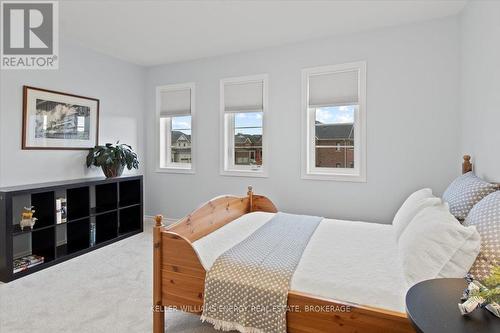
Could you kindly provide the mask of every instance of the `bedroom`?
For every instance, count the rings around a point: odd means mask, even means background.
[[[163,310],[163,306],[198,306],[204,302],[205,275],[216,259],[258,229],[271,226],[264,217],[276,210],[294,215],[289,221],[307,216],[324,218],[309,239],[293,235],[297,243],[288,271],[288,306],[300,303],[314,308],[321,296],[330,308],[308,313],[288,311],[288,332],[350,332],[411,331],[415,325],[465,325],[458,307],[462,291],[448,305],[450,320],[428,314],[423,323],[412,323],[405,294],[417,282],[439,278],[437,273],[422,274],[430,256],[418,244],[447,248],[431,235],[416,240],[418,223],[411,223],[416,212],[405,218],[416,234],[406,233],[405,245],[393,238],[395,217],[411,194],[430,187],[443,216],[457,233],[477,230],[465,263],[461,273],[471,270],[479,243],[484,247],[485,236],[467,220],[471,208],[477,211],[496,195],[483,195],[459,215],[447,190],[455,179],[461,180],[462,162],[487,184],[486,194],[500,182],[498,148],[499,59],[500,2],[494,1],[55,1],[47,14],[45,7],[36,7],[32,18],[21,15],[27,3],[2,1],[2,68],[0,72],[0,273],[0,331],[152,332],[154,315],[156,331],[174,332],[214,332],[213,324],[200,322],[200,316],[173,309]],[[155,266],[152,252],[155,215],[163,215],[164,228],[156,242],[165,260]],[[481,317],[480,327],[487,332],[497,330],[499,321],[488,309],[477,309],[468,316]],[[51,46],[51,53],[11,53],[7,50],[14,44]],[[106,163],[117,142],[132,146],[119,146],[126,159],[121,171]],[[498,221],[493,218],[493,253],[493,266],[498,265]],[[420,254],[426,261],[411,262],[404,268],[403,252]],[[174,260],[176,270],[189,269],[173,279],[165,265]],[[165,246],[171,231],[180,234],[175,247]],[[45,261],[30,267],[20,259],[31,256]],[[89,168],[85,162],[91,148],[109,143],[113,146],[91,151]],[[315,258],[334,271],[316,271]],[[46,22],[53,22],[49,34],[40,32]],[[416,280],[407,283],[404,270],[411,271]],[[465,221],[464,226],[449,217],[452,212]],[[466,186],[450,187],[457,191],[472,190]],[[445,278],[464,278],[456,271]],[[39,55],[38,62],[29,63],[32,54]],[[471,155],[472,168],[462,156]],[[22,266],[14,274],[14,261]],[[361,225],[344,221],[367,221]],[[25,32],[15,36],[15,27]],[[390,246],[378,246],[384,239]]]

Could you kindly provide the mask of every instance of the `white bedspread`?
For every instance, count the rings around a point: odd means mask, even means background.
[[[397,246],[391,225],[328,219],[323,219],[311,239],[292,278],[290,289],[326,298],[382,308],[403,312],[405,311],[404,298],[406,290],[402,269],[398,259]],[[247,214],[193,243],[194,247],[198,253],[204,266],[208,271],[218,256],[244,239],[273,217],[273,213],[254,212]]]

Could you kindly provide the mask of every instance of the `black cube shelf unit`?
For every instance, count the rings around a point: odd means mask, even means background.
[[[0,281],[8,282],[112,243],[142,232],[143,228],[143,176],[124,176],[110,179],[100,178],[75,180],[0,188]],[[13,260],[29,255],[43,256],[45,262],[14,274]],[[38,219],[32,230],[28,227],[21,230],[20,223],[23,207],[34,207],[35,212],[34,216]],[[57,198],[65,198],[67,205],[66,222],[57,224],[56,203]]]

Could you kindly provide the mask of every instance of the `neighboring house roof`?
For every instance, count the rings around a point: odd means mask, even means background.
[[[343,139],[354,139],[354,125],[350,123],[344,124],[323,124],[319,122],[315,123],[322,126],[316,126],[316,138],[320,140]],[[252,145],[262,145],[262,135],[252,135],[239,133],[235,135],[235,145],[239,146]],[[191,136],[179,131],[174,130],[172,133],[172,143],[176,142],[180,139],[181,140],[186,140],[191,143]]]
[[[261,145],[262,143],[262,135],[253,135],[239,133],[235,135],[235,145],[239,146],[252,145]]]
[[[174,143],[178,141],[179,139],[184,140],[188,140],[186,141],[191,142],[191,135],[188,135],[180,131],[174,131],[176,130],[172,131],[172,143]]]
[[[319,140],[345,139],[349,139],[354,140],[354,124],[350,123],[334,124],[323,124],[320,122],[316,121],[316,138]]]

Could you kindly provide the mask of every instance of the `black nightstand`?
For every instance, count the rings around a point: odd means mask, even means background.
[[[460,301],[461,296],[466,285],[465,279],[435,279],[421,282],[410,288],[406,296],[406,309],[408,317],[414,326],[417,332],[426,333],[496,333],[500,332],[500,319],[485,309],[477,309],[471,314],[467,316],[462,316],[457,306]]]

